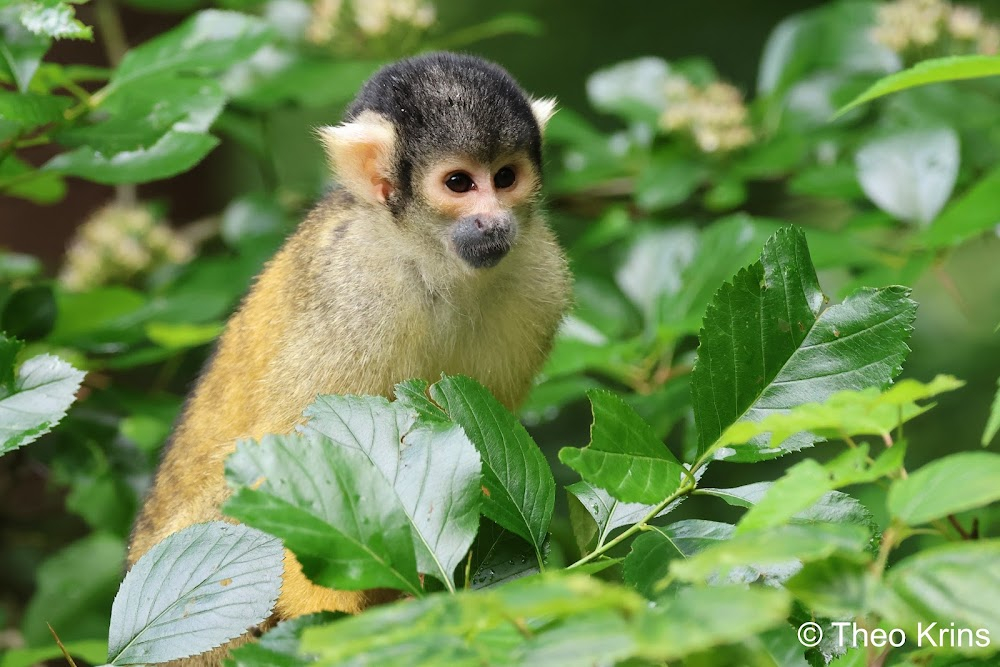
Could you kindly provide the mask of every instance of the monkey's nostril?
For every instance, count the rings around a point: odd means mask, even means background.
[[[483,223],[482,219],[477,217],[475,220],[476,227],[481,231],[484,230],[485,226],[484,221]]]

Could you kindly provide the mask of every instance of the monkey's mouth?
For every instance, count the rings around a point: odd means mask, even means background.
[[[496,239],[479,243],[456,245],[456,251],[463,260],[473,268],[491,268],[497,265],[507,254],[512,246],[508,239]]]
[[[493,217],[471,216],[460,219],[455,225],[451,235],[451,241],[458,256],[474,269],[491,268],[497,265],[511,250],[516,233],[516,225],[511,217],[505,215]]]

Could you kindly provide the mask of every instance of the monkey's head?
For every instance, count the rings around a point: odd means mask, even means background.
[[[541,183],[541,132],[554,111],[554,100],[531,100],[503,68],[474,56],[435,53],[399,61],[380,70],[364,85],[339,126],[322,128],[320,133],[339,183],[362,201],[389,211],[398,225],[441,244],[445,252],[455,255],[467,268],[480,269],[496,266],[509,252],[532,219]]]

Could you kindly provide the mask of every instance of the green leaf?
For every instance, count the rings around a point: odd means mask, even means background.
[[[656,324],[658,320],[658,307],[661,300],[681,290],[684,286],[681,277],[682,270],[691,262],[699,243],[699,235],[691,226],[675,226],[677,227],[647,229],[635,234],[624,260],[615,271],[615,279],[620,288],[644,315],[648,323]]]
[[[948,200],[956,181],[959,167],[959,138],[955,131],[948,127],[919,129],[905,129],[875,139],[864,144],[855,155],[857,177],[866,195],[882,210],[900,219],[925,226],[935,219]]]
[[[55,301],[51,287],[46,284],[30,284],[12,292],[3,306],[0,316],[0,331],[4,331],[7,335],[27,340],[35,340],[45,337],[52,329],[57,315]]]
[[[474,589],[491,588],[539,572],[539,565],[535,557],[532,546],[521,537],[503,528],[489,519],[481,518],[480,527],[470,551],[470,570],[467,584]],[[543,556],[547,555],[547,550],[543,550]],[[549,546],[547,541],[543,548]]]
[[[759,67],[757,88],[760,93],[781,93],[813,74],[832,71],[847,72],[873,72],[886,73],[899,67],[899,58],[886,47],[876,43],[868,34],[875,21],[875,3],[863,2],[840,2],[827,4],[812,10],[798,13],[784,20],[773,30],[766,43]]]
[[[841,116],[851,109],[872,100],[901,90],[933,83],[1000,75],[1000,57],[994,56],[970,55],[939,58],[920,61],[910,68],[884,77],[837,111],[837,116]]]
[[[0,388],[0,456],[32,442],[50,431],[63,417],[73,402],[85,374],[55,356],[46,354],[30,358],[22,364],[12,382],[5,382]],[[14,356],[7,354],[11,348],[11,340],[0,337],[3,342],[4,354],[0,362],[12,364]],[[0,369],[5,378],[11,377],[11,366]]]
[[[188,170],[200,162],[220,142],[216,138],[202,134],[170,130],[152,146],[131,151],[125,151],[107,156],[89,147],[83,147],[54,157],[41,168],[45,170],[67,175],[77,176],[100,183],[109,184],[139,183],[164,179]]]
[[[507,529],[527,539],[534,548],[540,564],[543,544],[547,536],[555,502],[555,484],[551,470],[544,456],[521,424],[481,385],[468,377],[445,377],[430,387],[430,396],[447,414],[450,419],[461,426],[480,454],[482,460],[483,514]]]
[[[757,568],[789,564],[796,561],[809,562],[823,559],[835,554],[851,555],[864,551],[870,539],[870,532],[862,526],[818,523],[814,524],[791,524],[737,535],[727,541],[707,548],[684,561],[674,561],[670,569],[671,575],[685,581],[704,580],[714,574],[724,575],[733,568],[746,566]]]
[[[129,570],[114,601],[109,639],[108,662],[112,665],[136,665],[171,661],[208,651],[244,633],[247,629],[267,619],[279,594],[283,567],[283,549],[279,540],[252,528],[217,521],[194,525],[172,534],[147,552]]]
[[[716,646],[740,641],[783,623],[789,612],[790,600],[786,592],[779,589],[720,587],[684,589],[679,595],[641,619],[643,642],[641,654],[655,661],[670,661]]]
[[[566,641],[564,631],[547,638],[548,631],[558,631],[564,619],[576,624],[595,614],[608,618],[607,613],[627,622],[643,613],[644,602],[638,595],[622,587],[601,582],[589,576],[570,576],[560,573],[554,576],[544,575],[526,578],[495,589],[459,592],[455,595],[432,595],[425,598],[376,607],[365,612],[324,626],[309,628],[302,633],[302,651],[317,655],[317,665],[359,664],[416,667],[439,665],[528,664],[515,657]]]
[[[112,92],[90,116],[99,122],[64,130],[57,135],[57,140],[67,147],[86,147],[112,161],[121,153],[127,153],[152,147],[170,131],[185,133],[206,133],[220,113],[227,99],[218,83],[210,79],[193,77],[183,78],[162,76],[144,81],[142,86],[129,87]]]
[[[249,57],[269,40],[271,35],[266,23],[260,19],[238,12],[204,9],[173,29],[128,51],[111,78],[106,94],[142,79],[168,73],[205,75],[220,71]]]
[[[52,644],[52,637],[47,624],[52,624],[64,641],[73,642],[106,636],[109,622],[109,611],[121,578],[126,546],[120,538],[102,533],[93,533],[61,549],[42,563],[36,575],[37,589],[25,611],[21,626],[24,637],[29,646],[47,646]],[[102,640],[104,651],[96,664],[101,664],[106,656],[106,642]]]
[[[682,203],[690,197],[704,181],[708,175],[706,170],[698,163],[670,152],[664,152],[654,156],[653,160],[642,170],[636,180],[635,203],[646,212],[656,212]]]
[[[583,449],[568,447],[561,449],[559,455],[561,461],[581,474],[585,481],[605,490],[618,500],[652,505],[662,501],[678,489],[685,474],[685,470],[665,445],[652,432],[650,428],[622,399],[608,391],[594,390],[588,393],[592,406],[594,418],[591,430],[591,442]]]
[[[806,564],[801,571],[786,582],[785,586],[794,596],[816,614],[836,618],[862,616],[870,610],[871,590],[874,580],[869,576],[866,564],[857,560],[834,556],[834,557]]]
[[[588,530],[590,537],[596,537],[595,548],[604,544],[615,529],[638,523],[654,509],[655,504],[633,503],[622,502],[610,495],[607,491],[586,481],[580,481],[565,488],[579,502],[570,504],[571,519],[574,519],[575,508],[581,507],[594,522],[584,528],[577,520],[574,531],[578,537],[584,536],[581,531]],[[685,499],[681,497],[669,504],[655,516],[663,516],[677,507]],[[585,538],[583,546],[592,540]]]
[[[137,327],[148,315],[148,302],[140,292],[123,287],[104,287],[78,293],[57,291],[56,298],[58,313],[55,328],[48,337],[49,342],[77,347],[86,347],[95,342],[102,343],[140,340],[142,332]]]
[[[0,667],[31,667],[52,660],[63,659],[63,650],[52,642],[50,645],[31,648],[8,649],[0,658]],[[97,640],[63,641],[63,645],[68,653],[75,658],[82,659],[91,664],[98,665],[103,664],[107,653],[107,642],[102,639]],[[67,626],[59,625],[61,629]]]
[[[12,122],[22,129],[30,129],[43,125],[60,121],[64,118],[63,113],[72,103],[71,98],[57,95],[42,95],[30,93],[17,93],[0,90],[0,120]]]
[[[178,350],[204,345],[210,343],[222,333],[224,326],[220,323],[196,324],[149,322],[145,328],[146,336],[154,343],[162,347]]]
[[[979,451],[953,454],[932,462],[909,474],[906,478],[894,481],[889,491],[887,502],[890,513],[909,525],[918,525],[952,514],[987,505],[1000,499],[1000,454]]]
[[[991,407],[990,414],[981,439],[982,446],[985,447],[989,445],[1000,429],[1000,379],[999,377],[997,382],[998,388]]]
[[[932,408],[914,403],[962,387],[964,383],[951,376],[939,375],[929,383],[906,379],[882,392],[872,386],[863,390],[847,390],[835,393],[822,403],[811,403],[800,405],[785,413],[773,414],[756,423],[739,422],[729,427],[720,440],[725,445],[744,442],[764,433],[770,433],[770,446],[777,446],[795,434],[807,431],[824,438],[842,439],[865,435],[879,436],[891,442],[890,434],[902,424]]]
[[[991,652],[991,644],[1000,634],[1000,611],[994,601],[1000,598],[1000,540],[985,540],[949,544],[929,549],[900,561],[889,570],[874,605],[889,626],[905,628],[909,637],[916,641],[919,630],[927,631],[922,646],[929,647],[926,637],[930,636],[933,646],[958,647],[957,629],[971,629],[974,638],[962,637],[961,653]],[[950,641],[950,632],[956,632],[956,641]],[[939,634],[943,629],[947,634],[943,638]]]
[[[19,91],[25,94],[43,58],[52,41],[47,37],[30,32],[20,23],[20,8],[16,6],[0,8],[0,63],[10,72]]]
[[[223,508],[227,514],[282,538],[286,546],[296,554],[306,575],[319,585],[348,590],[388,587],[405,590],[415,595],[421,595],[410,523],[391,486],[361,450],[339,445],[317,434],[305,435],[265,436],[260,442],[242,441],[226,462],[226,478],[237,489]]]
[[[231,660],[234,667],[261,667],[265,665],[272,667],[305,667],[312,662],[312,656],[302,654],[300,650],[300,638],[304,629],[329,622],[341,615],[325,612],[303,616],[282,621],[266,632],[260,640],[244,644],[231,651],[226,664]]]
[[[0,192],[25,199],[37,204],[45,205],[60,201],[65,194],[66,187],[64,182],[58,174],[42,172],[11,154],[0,165]]]
[[[454,591],[454,571],[467,554],[478,529],[481,492],[481,465],[478,453],[459,426],[438,421],[428,424],[414,423],[416,415],[401,403],[390,403],[382,397],[331,396],[320,396],[303,413],[309,420],[303,431],[321,434],[337,444],[362,452],[390,485],[409,522],[416,550],[418,571],[434,576]]]
[[[662,593],[659,589],[659,583],[668,575],[670,564],[673,560],[686,558],[710,546],[732,537],[734,528],[731,524],[720,523],[702,520],[683,520],[662,528],[658,527],[640,535],[632,542],[630,551],[624,562],[623,569],[623,576],[625,583],[635,588],[646,597],[653,598],[661,597]]]
[[[20,5],[21,12],[20,19],[22,25],[34,34],[57,39],[69,38],[92,40],[92,29],[75,18],[75,10],[70,2],[61,2],[54,0],[34,0]]]
[[[920,234],[919,240],[928,247],[933,248],[956,245],[977,235],[995,228],[1000,220],[1000,204],[997,200],[996,193],[1000,187],[1000,166],[987,173],[962,195],[951,202],[931,225]]]
[[[738,421],[759,422],[771,413],[783,412],[808,401],[824,400],[838,390],[886,386],[897,373],[908,350],[906,344],[916,307],[907,297],[909,291],[901,287],[857,290],[840,304],[822,310],[825,298],[819,287],[802,231],[794,227],[780,230],[766,243],[760,259],[718,290],[705,316],[696,365],[692,375],[692,399],[699,436],[699,451],[736,461],[753,461],[773,457],[811,445],[817,439],[809,434],[794,435],[775,448],[761,435],[740,447],[721,449],[727,443],[723,432]]]

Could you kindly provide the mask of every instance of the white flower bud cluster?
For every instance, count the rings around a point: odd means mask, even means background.
[[[69,245],[59,279],[67,289],[82,290],[106,284],[124,282],[161,266],[186,262],[194,255],[194,249],[191,243],[178,234],[166,224],[157,220],[147,209],[140,206],[127,206],[111,204],[99,210],[80,226]]]
[[[985,20],[978,8],[962,5],[953,5],[945,0],[895,0],[878,7],[877,24],[871,31],[871,37],[875,41],[902,55],[918,54],[923,55],[953,55],[975,53],[986,55],[996,55],[1000,50],[1000,26]]]
[[[685,132],[691,135],[699,149],[706,153],[725,152],[736,150],[754,142],[754,133],[749,124],[748,110],[738,89],[728,83],[714,82],[702,87],[696,86],[683,76],[670,75],[666,84],[667,105],[659,120],[660,127],[667,132]]]
[[[373,37],[385,36],[395,25],[403,25],[423,30],[429,28],[436,21],[436,9],[431,3],[420,0],[317,0],[313,5],[313,15],[306,32],[307,39],[318,44],[327,44],[344,28],[342,22],[346,15],[353,19],[353,23],[364,36]]]

